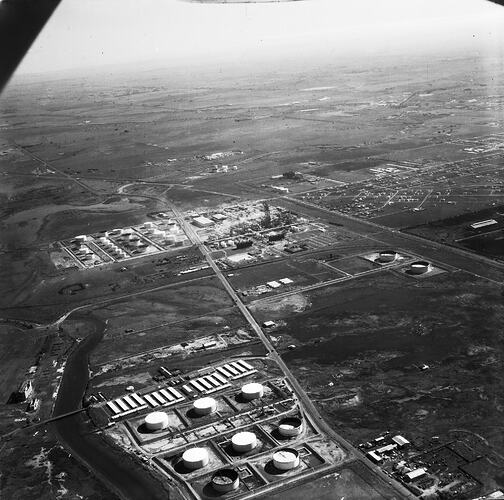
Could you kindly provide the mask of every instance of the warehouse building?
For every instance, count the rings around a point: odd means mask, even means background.
[[[202,216],[198,216],[193,219],[193,224],[201,228],[209,227],[215,224],[214,223],[214,222],[210,219],[206,217]]]

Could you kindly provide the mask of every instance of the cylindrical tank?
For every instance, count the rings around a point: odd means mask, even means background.
[[[241,390],[242,397],[247,400],[251,400],[261,398],[264,393],[264,388],[261,384],[257,383],[250,383],[243,386]]]
[[[273,454],[273,465],[279,470],[287,471],[296,468],[299,464],[300,460],[298,451],[292,448],[283,448]]]
[[[300,435],[302,431],[303,427],[303,423],[301,419],[297,417],[287,417],[282,419],[279,425],[278,430],[281,435],[287,437],[291,437]]]
[[[240,432],[232,436],[232,446],[235,451],[239,453],[244,453],[253,450],[257,445],[257,438],[255,434],[251,432]]]
[[[396,251],[392,250],[386,250],[379,253],[378,261],[382,263],[389,263],[395,261],[398,255]]]
[[[212,413],[216,411],[217,405],[216,400],[210,397],[206,397],[195,400],[193,403],[193,409],[197,415],[207,415]]]
[[[201,468],[205,466],[209,463],[209,458],[208,451],[204,448],[194,447],[196,448],[191,448],[185,451],[182,456],[183,463],[186,468],[191,470],[195,470]]]
[[[147,429],[152,431],[164,429],[168,426],[168,415],[164,412],[152,412],[147,415],[144,420],[145,425]]]
[[[423,274],[431,270],[431,264],[427,261],[417,261],[410,264],[409,269],[410,273],[420,275],[418,274]]]
[[[216,472],[212,477],[211,483],[213,488],[220,493],[225,493],[233,491],[239,488],[239,477],[238,473],[235,469],[229,468],[225,468]]]

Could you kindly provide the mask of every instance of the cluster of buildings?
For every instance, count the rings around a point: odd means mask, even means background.
[[[25,379],[20,385],[17,390],[12,393],[9,399],[9,403],[27,403],[26,412],[34,412],[39,408],[40,404],[40,398],[35,397],[35,392],[33,384],[32,379]]]
[[[256,369],[243,359],[239,359],[213,369],[208,373],[195,378],[179,378],[180,383],[176,387],[167,386],[158,390],[142,393],[131,393],[115,399],[106,403],[111,419],[115,420],[149,408],[154,408],[173,405],[189,398],[193,399],[202,395],[207,395],[231,387],[229,381],[239,379],[256,373]]]
[[[402,452],[410,446],[410,441],[400,435],[395,435],[388,439],[384,435],[376,438],[373,443],[366,443],[365,447],[374,446],[375,448],[367,452],[367,456],[370,460],[379,465],[395,458],[398,452]],[[394,463],[394,469],[399,475],[401,480],[407,483],[415,482],[426,476],[427,470],[422,467],[409,466],[406,460],[402,459]]]
[[[504,182],[494,170],[487,168],[481,173],[482,162],[498,155],[502,147],[502,137],[495,136],[463,141],[464,152],[480,156],[442,163],[438,160],[405,161],[373,167],[368,170],[375,175],[371,183],[369,179],[326,190],[303,194],[302,199],[340,212],[368,218],[382,215],[388,211],[407,210],[418,211],[447,204],[454,205],[458,201],[449,198],[454,195],[458,197],[468,194],[487,194],[486,187],[491,186],[494,193],[501,189]],[[463,192],[457,189],[464,186]],[[425,188],[430,185],[432,189]],[[463,176],[463,182],[459,181]]]
[[[295,281],[290,278],[286,277],[277,280],[273,280],[266,283],[267,284],[262,284],[241,292],[243,296],[252,295],[261,295],[270,291],[275,290],[284,286],[292,285]]]

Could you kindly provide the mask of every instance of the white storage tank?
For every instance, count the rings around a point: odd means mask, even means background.
[[[157,411],[159,412],[154,412],[150,413],[145,417],[144,422],[147,429],[153,431],[160,430],[164,429],[168,427],[168,417],[166,413]]]
[[[238,472],[234,469],[230,468],[225,468],[216,472],[212,477],[211,483],[213,488],[220,493],[226,493],[237,490],[239,486],[239,476]]]
[[[378,257],[378,261],[382,263],[388,263],[392,262],[396,260],[398,256],[397,252],[393,250],[386,250],[381,252],[380,252]]]
[[[291,470],[299,466],[300,460],[298,451],[292,448],[283,448],[273,454],[273,464],[276,469],[284,471]]]
[[[285,437],[292,437],[300,435],[303,429],[303,423],[301,419],[297,417],[286,417],[280,421],[279,425],[278,430],[281,435]]]
[[[241,394],[243,398],[247,400],[251,400],[261,398],[264,394],[264,388],[262,384],[256,383],[250,383],[243,386],[241,390]]]
[[[232,439],[231,439],[233,450],[239,453],[244,453],[253,450],[257,445],[257,438],[255,434],[251,432],[245,432],[240,432],[232,436]]]
[[[216,411],[217,407],[217,403],[216,400],[210,397],[205,397],[195,400],[193,403],[193,409],[196,414],[201,416],[210,414]]]
[[[193,470],[199,469],[206,466],[209,462],[209,458],[208,451],[204,448],[195,447],[187,450],[183,453],[182,458],[184,466],[188,469]]]
[[[430,262],[426,261],[418,261],[411,263],[409,267],[409,271],[411,274],[415,274],[417,275],[426,273],[431,270],[431,266]]]

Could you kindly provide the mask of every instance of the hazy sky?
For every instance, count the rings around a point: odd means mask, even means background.
[[[177,0],[62,0],[61,4],[18,69],[18,74],[121,64],[171,66],[186,61],[235,60],[243,63],[263,58],[318,54],[349,56],[362,54],[436,51],[445,52],[454,48],[474,49],[503,54],[504,38],[504,8],[482,0],[311,0],[289,3],[236,4],[210,4],[188,3]]]

